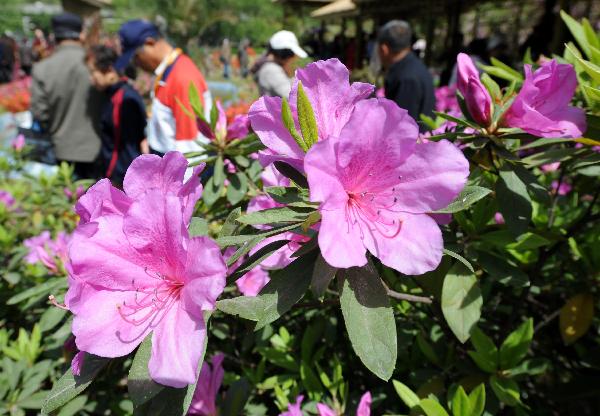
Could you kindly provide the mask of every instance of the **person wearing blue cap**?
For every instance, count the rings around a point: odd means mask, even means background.
[[[31,104],[30,110],[33,117],[51,138],[57,161],[65,161],[74,165],[74,173],[79,178],[96,179],[98,174],[96,161],[100,148],[99,119],[104,100],[103,96],[92,87],[88,71],[84,62],[85,51],[82,45],[82,19],[75,14],[63,13],[52,18],[51,23],[57,46],[53,54],[34,65],[32,73]]]
[[[116,70],[122,70],[131,62],[142,69],[155,74],[151,114],[147,130],[147,137],[151,152],[160,155],[172,150],[184,152],[204,150],[196,141],[207,143],[208,139],[199,132],[194,118],[188,115],[193,113],[189,100],[188,92],[191,84],[195,85],[203,102],[206,117],[209,117],[212,100],[205,79],[192,60],[179,49],[174,47],[160,35],[158,28],[150,22],[143,20],[132,20],[123,24],[119,31],[122,53],[115,65]]]

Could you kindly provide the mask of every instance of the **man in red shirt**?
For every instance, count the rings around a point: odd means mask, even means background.
[[[147,130],[148,142],[151,152],[160,155],[172,150],[186,152],[203,150],[196,141],[205,142],[209,141],[198,131],[195,119],[189,116],[192,112],[188,94],[190,84],[194,83],[203,102],[206,117],[210,117],[211,98],[205,79],[192,60],[179,49],[174,47],[160,35],[158,28],[150,22],[143,20],[132,20],[123,24],[119,31],[122,50],[122,54],[115,66],[117,70],[123,70],[131,62],[142,69],[155,74],[155,80],[152,95],[152,113]]]

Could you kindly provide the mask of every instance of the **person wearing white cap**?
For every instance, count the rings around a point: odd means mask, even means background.
[[[270,38],[267,52],[263,59],[258,62],[253,69],[258,86],[260,95],[288,97],[291,87],[292,63],[296,57],[305,58],[309,55],[299,46],[299,42],[293,32],[282,30],[277,32]]]

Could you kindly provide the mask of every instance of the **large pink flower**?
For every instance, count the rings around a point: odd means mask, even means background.
[[[350,84],[349,79],[349,73],[346,67],[337,59],[330,59],[325,61],[320,61],[310,64],[296,72],[296,79],[289,95],[289,102],[294,118],[297,118],[296,110],[297,82],[301,81],[307,96],[312,105],[317,123],[319,140],[325,139],[332,135],[337,135],[348,121],[356,103],[370,96],[375,88],[369,84],[357,82]],[[261,163],[266,165],[275,160],[284,160],[296,167],[302,169],[302,161],[304,157],[304,153],[292,137],[282,122],[281,113],[282,100],[278,97],[269,97],[263,96],[250,107],[249,116],[252,127],[260,139],[274,154],[262,154]]]
[[[216,400],[219,389],[222,383],[224,373],[222,365],[224,356],[221,352],[212,357],[211,366],[205,361],[202,367],[192,401],[189,409],[188,414],[192,415],[217,416]]]
[[[417,144],[418,128],[414,120],[393,102],[385,99],[371,99],[357,104],[354,113],[339,135],[315,144],[306,155],[305,165],[312,201],[321,203],[319,208],[322,218],[318,239],[322,255],[331,266],[342,268],[366,265],[366,250],[377,257],[386,265],[406,274],[416,275],[435,269],[440,262],[443,246],[441,232],[437,224],[427,213],[443,208],[455,199],[465,185],[469,172],[469,164],[458,148],[448,141],[433,142]]]
[[[200,195],[194,178],[183,184],[177,156],[168,154],[161,160],[146,157],[139,163],[137,158],[127,172],[124,185],[126,193],[121,192],[102,181],[92,187],[78,202],[78,213],[85,214],[75,231],[69,247],[69,290],[65,298],[66,306],[75,314],[72,328],[79,350],[104,357],[116,357],[130,354],[148,334],[152,333],[152,350],[149,366],[150,375],[156,382],[177,388],[194,383],[206,333],[203,311],[212,310],[217,297],[221,294],[225,285],[226,267],[217,244],[207,237],[189,237],[187,227],[195,202]]]
[[[472,60],[467,54],[459,53],[457,59],[458,70],[457,87],[463,96],[468,110],[474,121],[483,127],[488,127],[492,120],[492,100],[490,94],[480,80],[479,74]]]
[[[580,108],[569,106],[577,86],[577,77],[571,64],[560,64],[552,59],[533,72],[531,65],[525,65],[525,79],[522,87],[503,119],[505,124],[510,127],[517,127],[535,136],[551,138],[580,138],[586,129],[586,118],[584,110]]]

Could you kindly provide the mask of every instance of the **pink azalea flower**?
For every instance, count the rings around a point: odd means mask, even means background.
[[[213,356],[210,364],[205,361],[202,367],[194,395],[188,413],[190,415],[217,416],[216,401],[219,389],[222,383],[224,372],[222,365],[224,354],[218,353]]]
[[[505,220],[503,216],[500,212],[496,212],[494,216],[494,220],[496,224],[500,225],[505,224]]]
[[[385,91],[383,87],[376,89],[375,94],[376,97],[379,98],[385,98]]]
[[[71,199],[74,195],[76,200],[80,198],[83,194],[85,194],[86,189],[82,185],[78,185],[76,189],[75,194],[72,192],[70,188],[66,187],[63,188],[63,192],[67,198]]]
[[[357,82],[350,84],[349,79],[349,73],[346,67],[337,59],[313,62],[304,68],[296,71],[296,80],[293,85],[289,97],[289,102],[293,115],[296,120],[297,82],[301,81],[304,89],[313,108],[317,123],[319,140],[323,140],[331,136],[337,136],[349,119],[356,103],[367,98],[373,93],[374,87],[369,84]],[[260,160],[264,166],[277,160],[283,160],[300,169],[305,155],[283,124],[281,116],[282,98],[263,96],[252,105],[248,114],[252,127],[262,142],[272,153],[263,154]]]
[[[224,159],[224,167],[226,168],[227,172],[231,174],[236,173],[237,170],[236,169],[235,165],[228,159]]]
[[[40,235],[24,240],[24,244],[28,249],[28,253],[25,257],[25,261],[30,264],[41,263],[50,271],[54,273],[59,273],[59,265],[57,260],[64,264],[67,260],[67,245],[70,238],[65,232],[59,232],[55,240],[51,239],[49,231],[43,231]]]
[[[0,203],[4,204],[6,208],[10,208],[14,206],[15,204],[15,200],[11,193],[5,190],[0,190]]]
[[[572,191],[572,185],[567,182],[563,180],[559,185],[558,181],[554,180],[553,182],[552,180],[551,186],[554,192],[561,196],[565,196],[566,195]]]
[[[25,144],[25,138],[23,134],[19,134],[11,143],[11,145],[16,152],[19,152],[24,148]]]
[[[75,355],[71,362],[71,366],[72,374],[76,376],[78,376],[81,374],[81,370],[83,366],[86,352],[78,351]]]
[[[183,184],[183,177],[187,163],[181,166],[182,155],[173,151],[162,158],[143,156],[136,159],[129,168],[124,181],[124,193],[112,187],[106,178],[93,186],[79,201],[76,208],[82,218],[69,245],[69,289],[65,298],[66,305],[74,315],[72,330],[79,350],[104,357],[119,357],[130,353],[152,332],[152,350],[148,371],[155,382],[178,388],[194,383],[206,333],[203,311],[212,310],[225,285],[226,267],[217,244],[208,237],[189,237],[187,228],[195,203],[202,192],[196,175]]]
[[[547,173],[549,172],[553,172],[558,170],[560,166],[560,162],[553,162],[555,163],[551,163],[540,166],[540,168],[543,172]]]
[[[443,86],[435,89],[436,107],[436,111],[441,112],[456,112],[460,113],[460,108],[456,96],[456,86]]]
[[[370,416],[371,411],[370,413],[371,402],[372,400],[370,392],[366,392],[362,396],[357,409],[356,416]]]
[[[227,127],[227,140],[233,140],[233,139],[246,137],[249,133],[250,121],[247,114],[240,114],[235,116],[231,123]]]
[[[258,295],[264,286],[270,281],[269,274],[259,265],[254,268],[245,274],[240,278],[236,280],[236,284],[241,293],[245,296],[253,297]]]
[[[356,416],[370,416],[370,412],[371,402],[372,401],[370,392],[366,392],[362,396],[356,411]],[[317,403],[317,410],[320,416],[340,416],[337,412],[325,404],[321,403]]]
[[[489,126],[492,120],[492,100],[490,94],[480,80],[479,74],[472,60],[467,54],[459,53],[457,59],[458,69],[457,88],[461,93],[465,100],[466,105],[469,112],[475,122],[483,127]]]
[[[301,409],[301,404],[303,400],[304,396],[300,395],[296,398],[296,402],[292,404],[292,403],[288,404],[288,409],[287,411],[280,414],[280,416],[303,416],[303,413]]]
[[[321,223],[318,239],[322,255],[331,266],[342,268],[366,265],[366,250],[377,257],[386,265],[406,274],[417,275],[435,269],[441,260],[443,244],[440,228],[428,213],[445,207],[456,198],[465,185],[469,172],[469,164],[459,149],[446,140],[417,144],[418,128],[414,120],[393,102],[385,99],[372,99],[357,103],[355,112],[338,136],[315,144],[306,154],[305,167],[309,184],[311,202],[320,202]]]
[[[503,117],[504,124],[510,127],[517,127],[535,136],[551,138],[580,138],[586,129],[586,120],[585,111],[580,108],[569,106],[577,86],[577,77],[571,64],[560,64],[553,60],[543,64],[533,73],[531,65],[525,65],[525,79],[522,87],[509,109]]]

